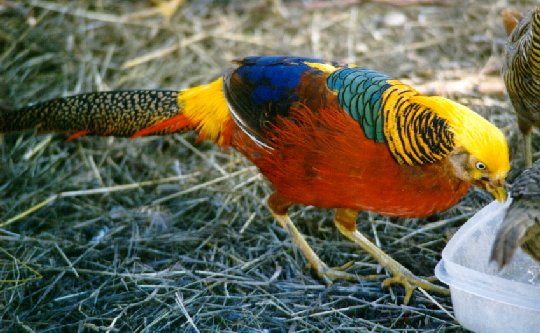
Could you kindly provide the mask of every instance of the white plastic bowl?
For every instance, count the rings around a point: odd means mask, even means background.
[[[530,333],[540,333],[540,266],[531,258],[519,249],[506,267],[499,271],[495,263],[489,261],[492,246],[495,236],[510,201],[503,205],[494,201],[476,214],[456,232],[443,251],[441,260],[436,267],[435,274],[443,282],[449,285],[456,319],[466,328],[479,333]]]

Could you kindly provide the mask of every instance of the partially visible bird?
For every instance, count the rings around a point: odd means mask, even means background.
[[[523,137],[523,145],[525,166],[529,168],[532,164],[532,128],[540,126],[540,3],[535,9],[523,15],[512,9],[507,9],[502,12],[503,23],[509,36],[506,48],[505,60],[503,66],[503,75],[507,90],[517,116],[518,125]]]
[[[492,250],[491,260],[496,261],[501,268],[508,264],[512,258],[517,247],[520,246],[523,250],[540,263],[540,160],[537,160],[531,168],[524,171],[513,183],[511,196],[513,200],[498,231]]]
[[[415,275],[381,250],[356,229],[357,213],[362,210],[400,217],[421,217],[445,210],[456,204],[472,185],[485,189],[499,200],[506,200],[504,184],[509,167],[509,157],[506,139],[498,128],[465,106],[438,96],[423,96],[411,87],[378,72],[366,68],[309,58],[278,56],[249,57],[237,62],[238,66],[211,83],[180,91],[140,91],[92,93],[57,99],[18,110],[0,113],[0,132],[15,131],[36,127],[41,131],[62,131],[71,133],[71,138],[81,135],[108,135],[137,137],[195,130],[201,138],[213,141],[222,146],[232,146],[255,164],[276,189],[268,200],[268,204],[276,220],[292,234],[293,239],[318,275],[326,280],[359,278],[355,275],[328,267],[311,248],[287,215],[290,205],[299,204],[336,209],[334,222],[340,232],[374,257],[393,275],[384,281],[384,287],[398,282],[406,288],[404,303],[408,302],[416,286],[444,294],[447,290]]]
[[[512,8],[506,8],[501,11],[501,16],[503,23],[503,25],[508,36],[510,36],[518,24],[523,18],[523,14],[519,10]]]

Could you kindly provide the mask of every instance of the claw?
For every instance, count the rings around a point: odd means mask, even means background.
[[[344,271],[352,266],[354,262],[349,262],[341,266],[337,267],[328,267],[325,263],[321,261],[319,267],[311,267],[315,272],[319,278],[323,279],[327,285],[331,285],[335,280],[358,281],[370,281],[380,279],[381,275],[376,274],[372,275],[358,275],[350,273]]]
[[[423,278],[429,282],[439,282],[439,279],[435,276],[431,276]]]
[[[323,279],[327,285],[331,285],[334,280],[345,280],[354,281],[359,280],[359,276],[351,273],[346,272],[337,268],[332,268],[328,267],[325,263],[321,261],[321,265],[317,268],[314,269],[319,278]]]
[[[348,262],[341,266],[333,268],[328,267],[328,265],[322,261],[307,243],[301,233],[300,233],[287,215],[282,215],[274,214],[274,216],[280,225],[292,235],[293,240],[297,245],[308,261],[309,265],[315,272],[319,278],[323,279],[327,285],[331,285],[334,280],[339,280],[360,281],[373,280],[381,277],[379,275],[359,276],[344,271],[354,265],[354,262]]]
[[[410,300],[415,289],[419,287],[427,291],[431,291],[446,296],[450,294],[448,289],[434,284],[429,281],[430,278],[426,279],[420,278],[416,276],[410,272],[397,272],[391,277],[385,279],[382,284],[382,288],[387,288],[395,284],[400,284],[404,287],[405,291],[405,295],[403,303],[408,304]]]
[[[449,290],[431,283],[431,278],[424,279],[416,276],[396,261],[390,257],[364,236],[356,230],[356,219],[357,213],[342,209],[336,211],[335,223],[341,233],[354,242],[379,261],[379,263],[391,273],[392,277],[386,279],[382,282],[383,287],[389,287],[394,284],[401,284],[405,289],[405,294],[404,303],[408,304],[415,289],[419,287],[425,290],[434,292],[445,295],[449,295]],[[286,212],[289,203],[275,194],[269,200],[269,205],[276,220],[282,227],[290,233],[294,242],[305,256],[311,267],[322,280],[329,285],[336,279],[359,281],[379,279],[380,275],[359,276],[344,271],[354,264],[349,262],[339,267],[331,268],[319,258],[290,219]],[[283,212],[280,214],[275,212]]]
[[[348,269],[354,265],[354,263],[353,261],[349,261],[344,264],[340,266],[331,268],[338,271],[344,271]]]
[[[420,278],[414,275],[414,274],[384,252],[356,229],[356,223],[357,213],[353,211],[345,209],[337,209],[334,221],[339,231],[346,237],[354,242],[379,262],[392,276],[384,280],[382,286],[388,287],[394,284],[401,284],[405,289],[405,294],[404,303],[407,305],[411,298],[415,288],[420,287],[425,290],[434,292],[445,295],[449,295],[449,290],[443,287],[438,286],[432,283],[427,279]]]

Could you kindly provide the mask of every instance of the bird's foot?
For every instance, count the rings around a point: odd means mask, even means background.
[[[357,244],[379,262],[379,264],[392,274],[392,277],[388,278],[383,281],[383,287],[388,287],[394,284],[401,284],[405,289],[405,294],[404,303],[408,304],[415,288],[421,288],[426,291],[430,291],[446,295],[450,294],[448,289],[434,284],[427,279],[419,278],[387,254],[356,229],[356,224],[357,212],[347,209],[337,209],[334,221],[339,231],[345,236]]]
[[[449,295],[449,291],[447,288],[433,284],[434,280],[438,280],[434,277],[426,278],[421,278],[416,276],[411,272],[401,266],[399,270],[393,272],[392,277],[386,278],[381,285],[385,288],[389,287],[395,284],[400,284],[404,287],[405,291],[404,304],[408,304],[411,298],[415,288],[421,288],[425,290],[437,293],[443,295]]]
[[[318,277],[325,281],[326,285],[331,285],[333,281],[337,280],[358,281],[362,280],[363,281],[380,279],[381,275],[369,275],[365,276],[346,272],[346,270],[354,265],[354,262],[351,261],[341,266],[335,267],[328,267],[328,265],[321,260],[313,264],[308,264],[308,266],[314,270]]]
[[[347,264],[343,266],[334,268],[330,267],[325,263],[323,261],[319,261],[313,265],[309,263],[309,265],[315,272],[319,278],[323,280],[327,285],[331,285],[333,281],[338,280],[348,280],[350,281],[354,280],[358,280],[358,276],[354,274],[346,272],[344,271],[349,267],[343,267],[347,265]]]
[[[353,266],[353,262],[349,262],[341,266],[333,268],[330,267],[323,261],[319,257],[312,249],[290,219],[288,215],[284,215],[274,214],[276,221],[286,230],[291,234],[293,240],[300,250],[304,255],[308,262],[309,267],[314,270],[318,277],[325,281],[328,286],[335,280],[352,280],[356,281],[370,279],[368,278],[349,273],[344,271]]]

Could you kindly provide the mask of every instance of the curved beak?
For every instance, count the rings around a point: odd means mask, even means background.
[[[500,202],[503,202],[507,200],[507,193],[504,186],[505,182],[505,178],[503,177],[496,177],[498,178],[487,180],[481,181],[482,184],[485,190],[492,194],[495,199]]]
[[[504,185],[500,186],[494,186],[490,183],[486,183],[486,190],[491,194],[492,194],[495,199],[500,202],[503,202],[507,200],[507,193],[504,187]]]
[[[479,179],[474,182],[475,185],[485,190],[491,194],[497,201],[502,202],[507,201],[507,193],[504,186],[505,181],[504,178],[493,179],[489,180],[484,178],[485,179]]]

